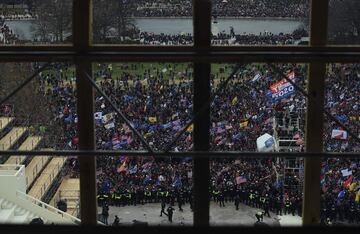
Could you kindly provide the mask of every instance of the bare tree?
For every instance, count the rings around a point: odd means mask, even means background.
[[[127,36],[132,38],[136,30],[133,17],[133,13],[136,9],[136,1],[130,0],[93,0],[94,7],[93,12],[93,22],[94,42],[104,42],[110,35],[111,29],[114,29],[116,36],[116,41],[120,41]]]
[[[329,0],[329,18],[328,37],[330,42],[334,44],[360,44],[360,17],[359,13],[360,5],[360,0]]]
[[[37,16],[37,20],[35,22],[35,33],[39,36],[41,41],[64,42],[65,36],[71,32],[72,22],[72,0],[33,0],[33,4],[34,10]]]
[[[101,42],[105,42],[107,37],[110,33],[111,28],[115,25],[115,11],[111,1],[105,0],[94,0],[93,3],[93,32],[94,42],[98,43]]]

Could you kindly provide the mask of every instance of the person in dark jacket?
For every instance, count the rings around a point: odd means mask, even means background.
[[[173,212],[175,209],[171,206],[170,205],[167,209],[167,213],[169,222],[173,223],[172,222]]]

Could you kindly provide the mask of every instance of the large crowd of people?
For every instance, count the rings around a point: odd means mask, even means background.
[[[116,104],[146,141],[155,150],[163,150],[193,116],[193,68],[191,64],[139,63],[97,64],[94,68],[94,79],[109,98]],[[231,64],[221,64],[211,73],[211,85],[212,89],[210,143],[212,151],[257,151],[257,137],[266,133],[274,135],[283,131],[274,127],[274,119],[280,113],[297,113],[303,123],[306,98],[297,91],[284,99],[274,101],[271,97],[270,87],[282,81],[283,77],[266,64],[248,64],[240,68],[230,80],[225,89],[217,91],[235,66]],[[167,159],[120,156],[97,157],[97,184],[99,205],[108,204],[116,206],[135,205],[150,203],[167,203],[173,206],[177,204],[181,211],[184,204],[189,203],[191,208],[193,204],[192,181],[192,157]],[[224,159],[211,159],[210,164],[210,199],[221,207],[230,205],[237,209],[240,203],[265,210],[265,214],[269,214],[269,210],[278,215],[286,214],[301,215],[302,202],[301,171],[284,171],[286,162],[275,158],[259,159],[228,158]],[[360,190],[359,159],[322,159],[321,184],[321,217],[323,223],[342,221],[360,223]],[[46,133],[54,136],[55,144],[50,146],[59,149],[78,149],[75,76],[70,64],[54,63],[50,69],[39,74],[39,92],[45,96],[53,120],[62,130],[58,133],[49,126]],[[358,91],[360,87],[360,66],[356,64],[330,64],[326,78],[325,109],[356,135],[360,134],[359,123],[360,119]],[[96,92],[94,116],[96,127],[96,148],[103,150],[143,150],[147,148],[100,94]],[[302,18],[306,15],[307,1],[293,1],[285,6],[278,1],[271,1],[274,7],[268,7],[269,1],[241,1],[245,6],[239,10],[231,5],[239,1],[230,0],[213,2],[218,16],[265,16]],[[213,35],[212,43],[218,45],[243,44],[269,44],[278,45],[291,44],[308,34],[305,30],[297,30],[290,34],[237,35],[233,32]],[[334,121],[325,117],[324,130],[324,152],[359,152],[360,144]],[[141,32],[137,43],[163,45],[185,45],[193,43],[192,34],[165,35]],[[276,64],[277,68],[288,74],[293,72],[296,84],[305,89],[308,66],[303,64]],[[193,151],[193,126],[190,126],[171,149],[175,151]],[[174,1],[169,2],[179,10],[167,9],[161,15],[169,11],[173,15],[186,16],[192,12],[190,1]],[[157,17],[157,9],[163,8],[145,1],[139,1],[141,15]],[[289,138],[299,140],[299,149],[304,150],[304,123],[299,128],[287,133]],[[73,157],[68,165],[72,170],[72,176],[79,177],[79,165]],[[3,24],[1,31],[9,43],[17,37]],[[333,130],[342,131],[346,136],[334,137]]]
[[[155,64],[149,66],[145,64],[97,64],[94,75],[101,88],[129,119],[133,126],[145,139],[154,150],[162,150],[192,117],[192,64]],[[211,106],[211,150],[220,151],[236,150],[241,151],[256,151],[256,139],[264,133],[274,134],[273,119],[277,113],[284,112],[289,109],[295,113],[306,107],[306,100],[299,92],[281,101],[274,103],[268,96],[269,87],[284,78],[265,64],[249,64],[239,70],[225,89],[215,94]],[[179,210],[183,204],[192,202],[192,163],[190,157],[183,159],[155,159],[121,156],[115,157],[101,157],[97,159],[98,198],[100,204],[105,203],[120,206],[166,201],[170,204],[179,203]],[[272,211],[277,214],[287,214],[301,215],[302,193],[299,179],[300,173],[285,172],[285,182],[276,176],[283,173],[284,161],[277,162],[275,158],[263,159],[236,159],[211,160],[211,178],[209,190],[212,199],[222,206],[241,202],[250,206]],[[358,222],[360,190],[359,182],[358,159],[337,159],[322,160],[322,184],[318,186],[322,193],[322,215],[324,223],[327,219]],[[63,127],[64,133],[57,147],[76,149],[78,144],[74,75],[68,77],[69,65],[56,64],[54,69],[60,72],[41,75],[41,89],[46,95],[54,117]],[[344,124],[355,133],[359,135],[357,106],[359,102],[358,97],[353,95],[359,87],[357,75],[360,70],[358,65],[337,65],[331,65],[326,81],[326,101],[325,108],[338,118],[343,119],[344,114],[347,118]],[[104,150],[140,150],[145,148],[137,137],[104,99],[100,94],[95,95],[96,148]],[[350,136],[345,140],[332,138],[331,129],[342,129],[330,120],[325,123],[324,150],[334,152],[346,152],[359,151],[359,144]],[[277,64],[278,68],[285,72],[293,71],[298,85],[304,89],[307,66],[298,64]],[[228,63],[212,73],[212,89],[214,94],[233,66]],[[192,151],[192,128],[190,127],[172,149],[176,151]],[[303,137],[304,127],[290,134]],[[77,176],[77,164],[74,158],[74,163],[73,176]],[[291,187],[287,188],[284,183],[300,186],[296,189]],[[114,66],[118,66],[121,72],[114,74]],[[343,175],[341,171],[349,168],[348,174]],[[300,118],[305,119],[303,113]]]
[[[212,12],[213,16],[226,17],[270,17],[293,18],[306,18],[309,14],[309,0],[292,0],[288,1],[280,0],[275,0],[271,1],[265,0],[212,0]],[[143,0],[141,1],[137,1],[137,10],[134,14],[134,16],[139,17],[190,17],[192,16],[192,0],[173,0],[169,1],[161,0]]]
[[[0,44],[16,44],[14,43],[18,42],[18,36],[14,33],[12,29],[8,27],[4,21],[4,19],[0,17]]]

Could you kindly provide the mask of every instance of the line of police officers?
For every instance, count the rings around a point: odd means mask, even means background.
[[[222,188],[216,187],[210,187],[210,195],[212,200],[220,205],[220,207],[224,207],[226,202],[234,202],[236,211],[239,209],[239,204],[242,203],[255,208],[260,208],[264,210],[266,215],[270,217],[269,210],[277,214],[277,215],[288,214],[297,215],[301,216],[302,208],[302,201],[301,196],[297,195],[288,196],[284,199],[280,193],[275,193],[270,191],[266,191],[254,188],[250,188],[245,186],[226,186]]]
[[[192,208],[192,188],[185,188],[177,189],[173,187],[169,188],[161,187],[155,187],[151,188],[147,186],[144,191],[142,188],[136,188],[116,191],[107,193],[99,192],[97,196],[98,204],[100,207],[105,203],[115,206],[120,206],[133,205],[149,203],[158,203],[164,200],[165,202],[171,204],[173,207],[175,204],[175,200],[178,204],[179,210],[182,211],[182,205],[189,202]]]

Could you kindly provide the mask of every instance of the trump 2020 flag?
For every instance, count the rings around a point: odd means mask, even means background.
[[[342,139],[346,140],[347,138],[347,131],[343,130],[333,129],[331,134],[331,138],[334,139]]]

